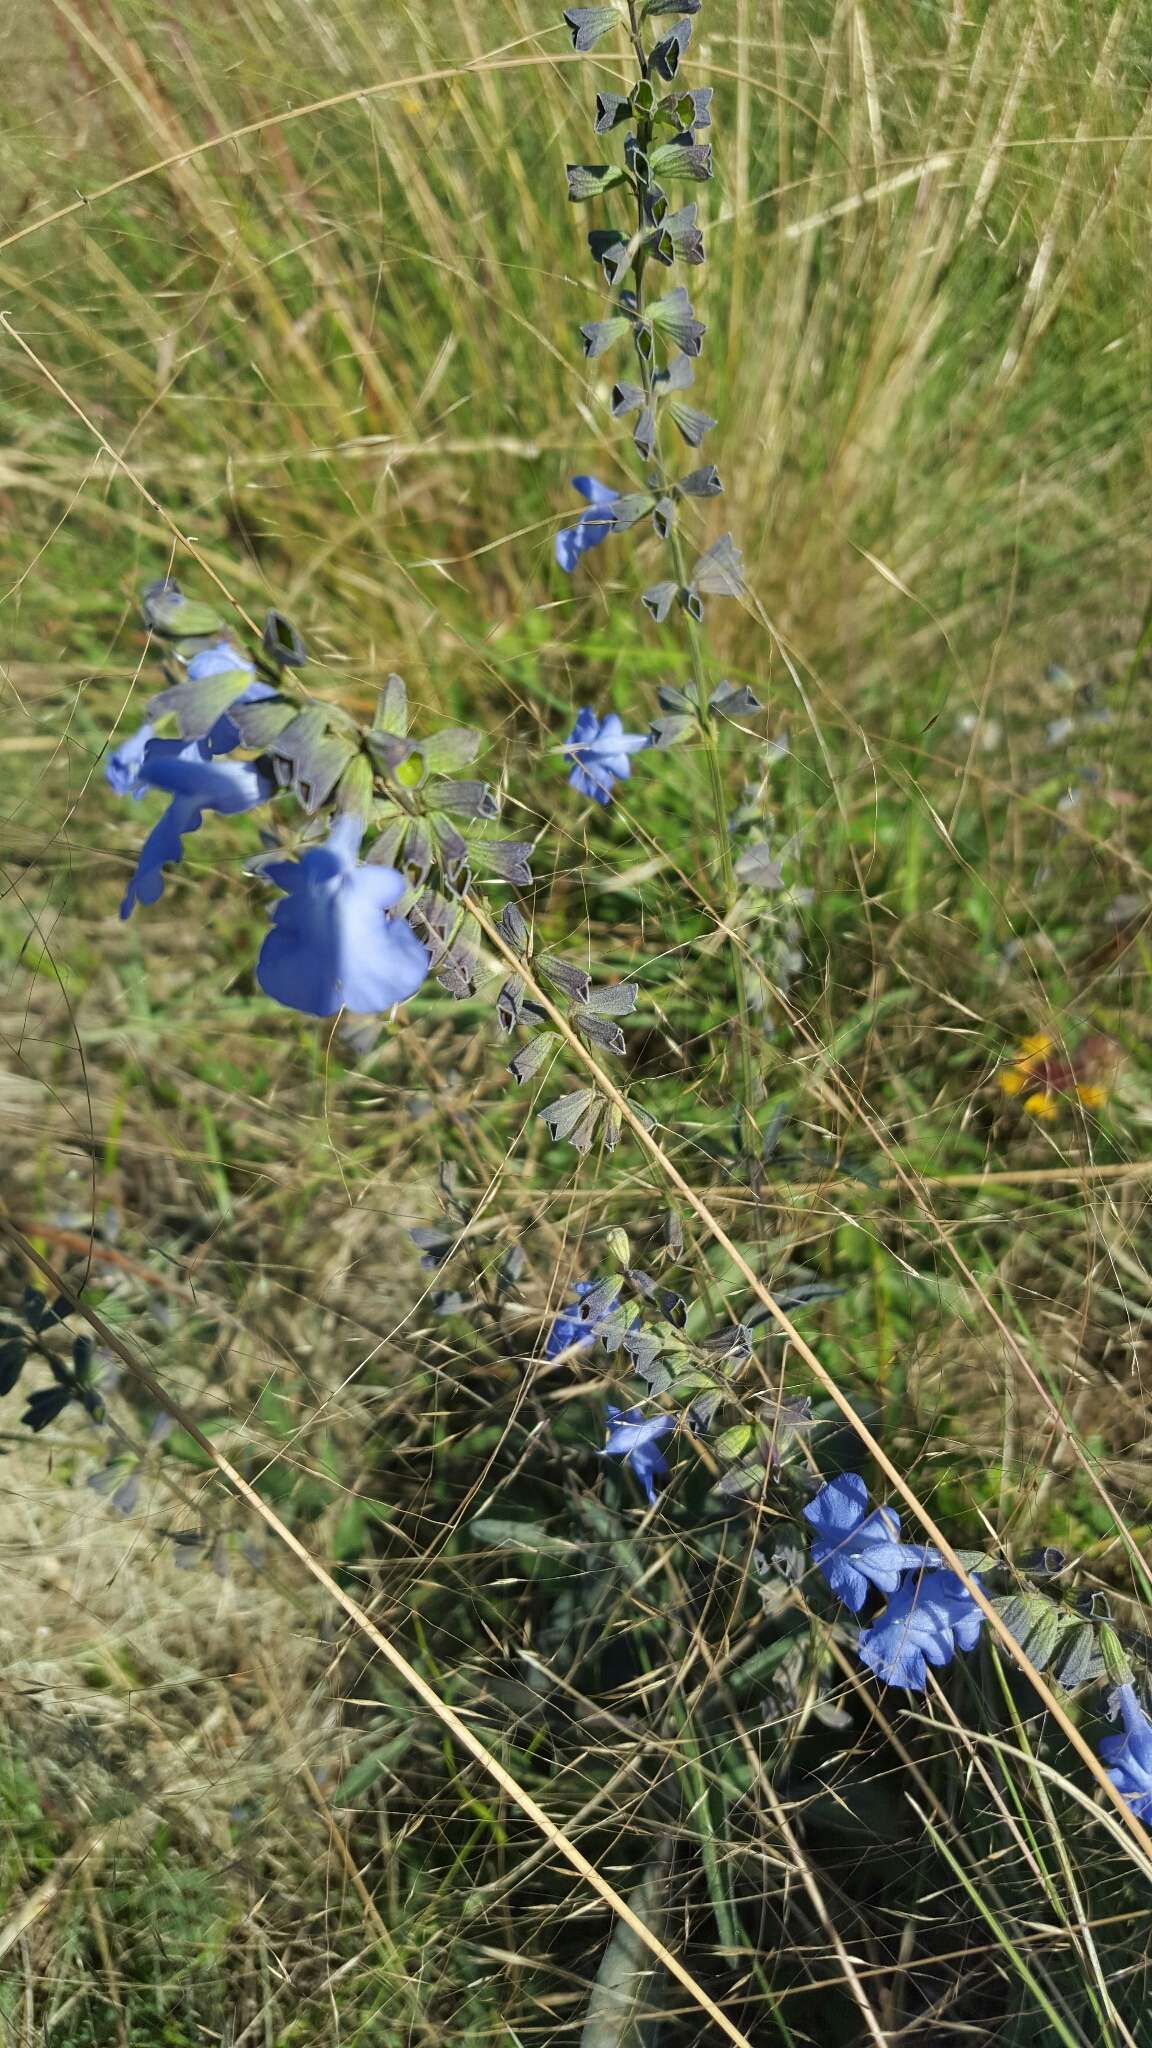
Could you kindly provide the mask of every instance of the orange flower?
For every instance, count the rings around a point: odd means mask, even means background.
[[[1117,1042],[1106,1034],[1091,1034],[1072,1055],[1062,1052],[1050,1034],[1041,1032],[1023,1037],[1011,1062],[1000,1070],[996,1079],[1002,1095],[1022,1098],[1023,1113],[1046,1122],[1053,1122],[1059,1114],[1062,1099],[1076,1099],[1083,1109],[1096,1113],[1106,1105],[1122,1052]]]

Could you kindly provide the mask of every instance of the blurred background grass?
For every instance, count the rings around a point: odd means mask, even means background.
[[[271,0],[161,12],[130,0],[56,0],[0,27],[3,310],[0,432],[5,1200],[39,1246],[148,1346],[167,1381],[624,1890],[656,1866],[675,1940],[755,2039],[859,2038],[827,1931],[797,1875],[807,1857],[892,2037],[1129,2040],[1147,1927],[1080,1808],[1050,1818],[1028,1769],[984,1779],[934,1731],[917,1751],[982,1882],[1000,1861],[1006,1809],[1024,1834],[994,1937],[891,1789],[893,1761],[856,1700],[849,1738],[829,1734],[748,1585],[740,1532],[696,1482],[634,1539],[634,1501],[598,1463],[600,1367],[544,1368],[539,1334],[567,1279],[597,1269],[608,1224],[654,1225],[664,1198],[634,1157],[572,1171],[505,1085],[486,1009],[431,993],[377,1042],[334,1043],[253,993],[258,891],[237,879],[246,826],[217,823],[148,915],[115,920],[141,819],[104,789],[99,754],[147,698],[135,594],[167,569],[201,583],[141,483],[252,615],[277,604],[304,630],[317,691],[361,709],[394,667],[426,716],[482,723],[512,830],[546,828],[538,916],[550,937],[643,990],[629,1067],[684,1170],[709,1191],[766,1277],[799,1267],[845,1290],[807,1312],[806,1330],[964,1536],[1065,1544],[1134,1621],[1123,1550],[1066,1448],[1077,1432],[1140,1540],[1152,1498],[1143,1382],[1152,1302],[1146,1240],[1150,333],[1146,301],[1152,29],[1139,6],[706,3],[691,75],[715,86],[718,180],[704,191],[709,264],[695,288],[711,333],[697,377],[754,601],[713,611],[715,672],[753,682],[787,751],[733,736],[728,786],[757,788],[797,888],[794,980],[762,1046],[767,1096],[785,1134],[755,1197],[731,1176],[726,1024],[732,1009],[704,768],[686,753],[648,759],[611,815],[586,818],[548,756],[580,701],[613,702],[639,726],[683,657],[636,615],[636,560],[615,541],[570,585],[551,562],[573,470],[619,482],[621,443],[574,333],[598,301],[562,166],[589,153],[589,97],[620,70],[610,55],[575,65],[562,24],[516,5],[408,10]],[[101,1458],[78,1422],[28,1442],[9,1403],[0,1539],[7,1564],[3,2019],[15,2040],[64,2042],[577,2041],[608,1924],[477,1778],[274,1558],[251,1557],[189,1442],[167,1439],[128,1518],[87,1485]],[[1107,1108],[1031,1123],[996,1094],[995,1068],[1023,1032],[1115,1036],[1124,1058]],[[448,1275],[421,1274],[407,1228],[435,1221],[444,1162],[493,1229]],[[435,1311],[436,1287],[482,1290],[511,1240],[529,1260],[513,1328]],[[712,1310],[743,1309],[707,1248],[689,1244],[685,1267]],[[166,1531],[204,1524],[223,1546],[183,1571]],[[1053,1427],[988,1301],[1064,1410]],[[785,1788],[805,1847],[782,1837],[764,1782]],[[667,2012],[660,2040],[706,2038],[690,2015]]]

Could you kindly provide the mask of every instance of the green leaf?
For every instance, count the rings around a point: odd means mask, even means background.
[[[509,1549],[558,1557],[568,1557],[582,1548],[579,1544],[554,1534],[537,1523],[492,1517],[478,1517],[469,1524],[470,1531],[478,1543],[491,1548]]]
[[[628,1923],[618,1919],[596,1974],[578,2048],[655,2048],[662,2024],[658,2006],[666,1974]],[[657,1857],[627,1902],[636,1916],[656,1937],[662,1939],[667,1925],[665,1904],[669,1858],[668,1845],[662,1844]]]
[[[244,744],[249,747],[262,749],[270,747],[298,715],[299,705],[284,697],[273,697],[246,704],[235,704],[228,709]]]
[[[595,1098],[592,1089],[581,1089],[556,1100],[539,1113],[540,1120],[544,1122],[554,1140],[561,1140],[571,1136]]]
[[[755,1431],[752,1425],[742,1423],[733,1426],[723,1432],[715,1441],[715,1449],[718,1457],[725,1461],[738,1459],[753,1446],[755,1438]]]
[[[627,183],[627,174],[621,165],[598,165],[570,164],[566,167],[569,201],[580,203],[600,196]]]
[[[395,673],[389,673],[379,695],[374,721],[374,729],[386,731],[402,738],[407,735],[409,720],[407,690],[403,679]]]
[[[330,714],[320,707],[311,707],[298,715],[278,738],[275,752],[293,769],[293,788],[306,811],[315,811],[328,799],[356,750],[356,741],[346,732],[334,732],[330,723]]]
[[[543,1063],[552,1046],[558,1043],[558,1033],[546,1032],[539,1035],[520,1051],[508,1065],[508,1070],[519,1084],[523,1084],[533,1077]],[[553,1109],[558,1108],[560,1104],[553,1104]]]
[[[484,735],[475,728],[446,728],[419,742],[419,748],[429,771],[438,774],[453,774],[472,763],[484,744]]]
[[[174,715],[181,737],[191,739],[203,736],[244,691],[252,681],[251,669],[239,666],[196,682],[187,678],[156,695],[150,702],[149,711],[152,716]]]
[[[343,772],[336,787],[336,810],[357,816],[362,820],[366,819],[372,806],[373,790],[373,775],[371,766],[365,754],[361,752],[354,755]]]
[[[209,604],[187,599],[175,584],[159,584],[144,592],[141,602],[145,625],[153,632],[168,638],[215,638],[226,630],[225,623],[217,609]]]

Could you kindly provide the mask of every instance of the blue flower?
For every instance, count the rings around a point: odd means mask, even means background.
[[[1100,1743],[1100,1751],[1114,1787],[1131,1806],[1138,1819],[1152,1823],[1152,1724],[1138,1700],[1133,1685],[1126,1683],[1117,1687],[1110,1702],[1112,1714],[1119,1712],[1124,1725],[1124,1733],[1104,1737]]]
[[[575,526],[558,531],[555,537],[555,552],[558,565],[569,574],[573,572],[581,555],[604,541],[614,529],[612,514],[605,514],[604,508],[614,503],[620,494],[591,476],[578,476],[571,479],[573,487],[590,502],[579,515]]]
[[[405,892],[405,879],[394,867],[361,864],[357,858],[364,825],[358,817],[346,814],[336,818],[326,843],[303,851],[298,860],[268,863],[262,872],[286,893],[270,914],[272,927],[264,942],[257,966],[257,979],[266,996],[312,1016],[327,1017],[344,1008],[376,1014],[412,996],[429,972],[429,953],[402,917],[387,916]]]
[[[631,777],[629,756],[650,746],[649,735],[625,734],[619,714],[610,713],[601,720],[594,711],[586,707],[581,709],[564,751],[564,758],[573,764],[568,779],[569,785],[583,795],[605,805],[609,803],[615,781]]]
[[[216,758],[236,743],[238,736],[230,721],[221,719],[206,738],[190,741],[146,739],[125,770],[125,792],[137,795],[150,788],[167,791],[173,800],[146,838],[120,907],[120,918],[127,919],[137,903],[155,903],[164,891],[163,865],[182,859],[184,836],[199,829],[206,809],[233,815],[248,811],[275,794],[275,780],[265,763]],[[121,753],[126,755],[135,742],[128,742]]]
[[[676,1427],[676,1417],[666,1411],[644,1418],[640,1409],[635,1407],[626,1412],[609,1405],[607,1411],[609,1427],[603,1455],[621,1456],[643,1486],[649,1503],[653,1505],[658,1497],[654,1481],[668,1473],[668,1464],[658,1447],[658,1440]]]
[[[903,1571],[938,1563],[937,1554],[923,1547],[899,1542],[900,1517],[891,1507],[869,1511],[867,1487],[861,1476],[849,1472],[827,1483],[803,1510],[804,1517],[817,1532],[811,1548],[812,1561],[819,1567],[833,1593],[855,1613],[863,1607],[870,1585],[889,1595],[897,1591]]]
[[[142,797],[148,785],[141,779],[140,773],[147,747],[154,737],[155,727],[152,722],[145,722],[107,757],[104,776],[116,794],[123,796]]]
[[[610,1301],[605,1303],[599,1315],[590,1320],[580,1314],[580,1302],[595,1290],[599,1283],[591,1281],[578,1281],[573,1284],[571,1300],[564,1304],[554,1321],[545,1346],[545,1356],[551,1360],[572,1345],[591,1343],[601,1323],[615,1309],[619,1296],[618,1286]]]
[[[975,1649],[985,1617],[962,1580],[953,1572],[939,1568],[906,1578],[896,1591],[874,1625],[862,1630],[857,1643],[860,1657],[884,1684],[915,1691],[926,1690],[928,1665],[945,1667],[957,1652]]]

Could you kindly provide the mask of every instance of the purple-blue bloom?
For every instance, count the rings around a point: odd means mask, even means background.
[[[802,1513],[816,1533],[811,1546],[812,1561],[819,1567],[833,1593],[855,1613],[863,1607],[870,1585],[887,1594],[896,1593],[903,1572],[938,1563],[937,1554],[924,1546],[899,1542],[900,1517],[895,1510],[887,1507],[869,1511],[867,1487],[860,1474],[846,1473],[826,1483]]]
[[[591,1342],[600,1324],[615,1308],[619,1295],[619,1289],[605,1305],[600,1316],[590,1321],[580,1314],[579,1303],[595,1289],[598,1283],[586,1280],[574,1282],[572,1289],[572,1298],[564,1304],[553,1323],[545,1347],[545,1357],[551,1359],[574,1344]]]
[[[579,515],[575,525],[558,532],[555,537],[555,552],[558,565],[569,574],[573,573],[582,554],[603,542],[614,529],[613,517],[603,509],[614,503],[620,494],[591,476],[578,476],[571,480],[574,488],[590,502]]]
[[[1110,1703],[1112,1714],[1118,1712],[1123,1722],[1124,1733],[1104,1737],[1098,1745],[1112,1783],[1140,1820],[1152,1823],[1152,1724],[1138,1700],[1132,1683],[1117,1686]]]
[[[148,788],[166,791],[172,800],[145,840],[119,910],[122,919],[128,919],[137,903],[154,904],[164,892],[163,866],[182,859],[184,837],[200,828],[205,810],[234,815],[250,810],[275,794],[275,781],[265,762],[218,759],[238,742],[235,727],[225,717],[204,739],[189,741],[147,739],[131,761],[130,779],[125,781],[124,792],[138,795]]]
[[[564,758],[573,764],[568,779],[569,785],[583,795],[605,805],[609,803],[615,780],[630,778],[630,755],[650,746],[650,736],[625,733],[619,714],[609,713],[602,720],[589,707],[581,708],[564,751]]]
[[[429,972],[429,952],[402,917],[388,916],[405,892],[405,879],[394,867],[361,864],[357,859],[364,826],[358,817],[346,814],[337,817],[325,844],[306,849],[297,860],[267,863],[262,872],[286,893],[271,912],[271,926],[257,964],[257,980],[265,994],[284,1005],[320,1018],[344,1009],[375,1014],[411,997]]]
[[[917,1692],[927,1689],[927,1666],[947,1666],[957,1651],[972,1651],[978,1641],[985,1617],[964,1583],[954,1572],[941,1569],[908,1576],[894,1593],[876,1623],[860,1632],[857,1651],[862,1659],[883,1683]]]
[[[141,779],[140,772],[148,745],[154,737],[155,727],[152,722],[145,722],[108,756],[105,765],[105,778],[116,794],[123,796],[142,797],[148,784]]]
[[[645,1419],[639,1406],[625,1412],[609,1404],[607,1411],[609,1427],[603,1455],[621,1456],[643,1486],[649,1503],[654,1504],[658,1497],[654,1481],[668,1472],[667,1462],[658,1447],[658,1440],[676,1427],[676,1416],[662,1411]]]

